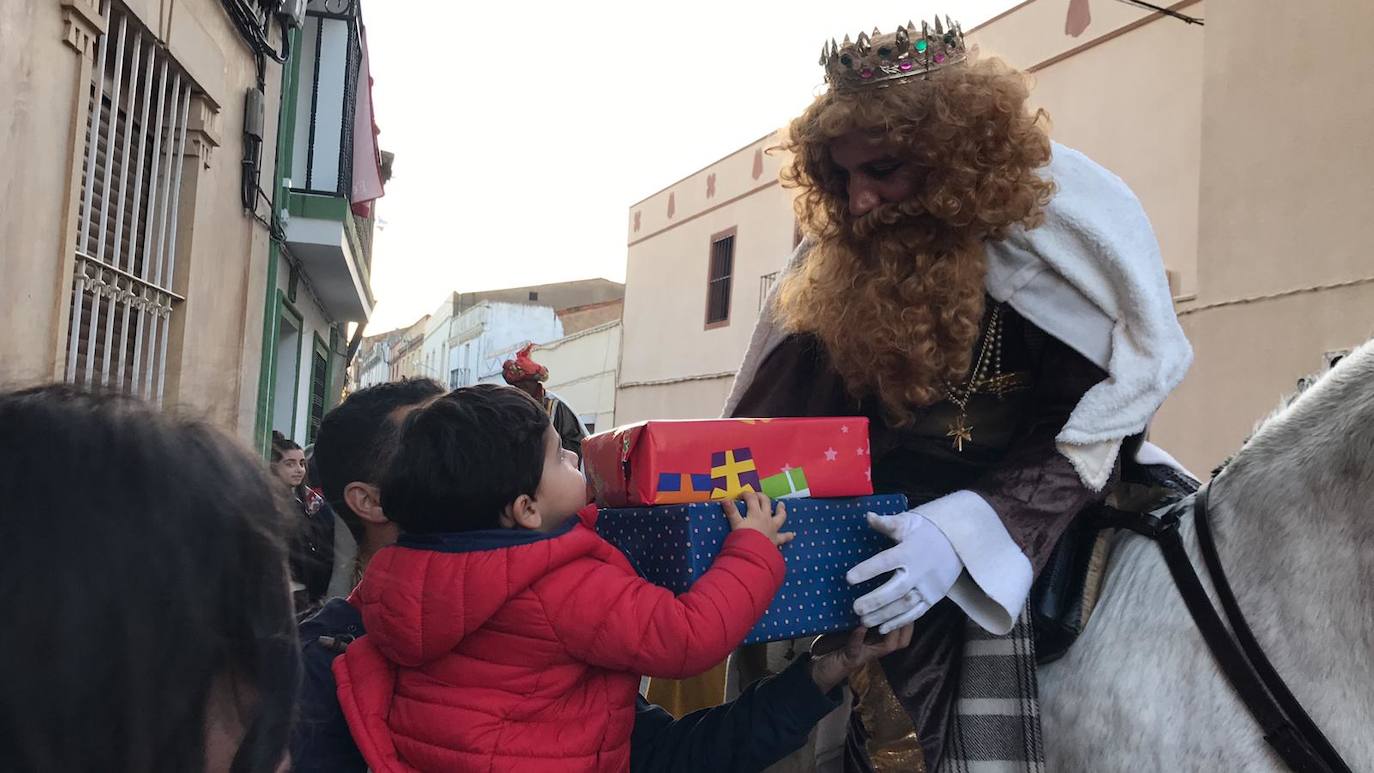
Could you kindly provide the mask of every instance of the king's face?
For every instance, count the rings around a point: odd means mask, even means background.
[[[857,130],[833,139],[829,145],[830,158],[841,174],[850,217],[861,217],[880,205],[900,203],[913,197],[917,189],[917,169],[908,161],[902,158],[898,146],[885,139]]]

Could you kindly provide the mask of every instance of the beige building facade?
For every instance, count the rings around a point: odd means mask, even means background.
[[[797,241],[790,193],[777,180],[784,155],[772,149],[778,142],[772,133],[630,207],[623,338],[616,417],[621,424],[652,418],[698,418],[717,416],[758,316],[762,298]]]
[[[269,254],[267,229],[244,213],[241,197],[245,94],[258,83],[253,58],[220,3],[211,0],[30,0],[0,6],[0,104],[4,104],[0,161],[10,182],[0,194],[0,323],[6,333],[0,356],[0,382],[9,385],[65,380],[128,391],[205,417],[249,440],[254,430]],[[262,185],[272,185],[281,70],[268,62],[262,99]],[[273,24],[273,45],[281,45]]]
[[[1053,139],[1083,151],[1122,177],[1140,197],[1156,229],[1180,318],[1198,353],[1191,375],[1159,413],[1151,436],[1203,473],[1237,448],[1255,424],[1304,378],[1320,371],[1333,358],[1374,334],[1374,256],[1369,250],[1374,222],[1374,104],[1363,74],[1374,64],[1374,5],[1331,0],[1298,6],[1271,0],[1185,0],[1170,9],[1206,21],[1205,28],[1122,3],[1092,3],[1092,22],[1076,36],[1066,32],[1065,3],[1029,0],[968,33],[983,54],[999,56],[1034,77],[1033,103],[1048,111]],[[795,238],[789,193],[775,182],[781,158],[762,152],[778,140],[771,135],[630,207],[625,322],[617,417],[621,423],[649,418],[717,416],[757,315],[760,296],[789,254]],[[735,233],[728,323],[707,325],[701,311],[711,305],[712,243]]]
[[[545,387],[560,397],[577,415],[591,433],[616,426],[617,375],[621,350],[621,321],[616,319],[568,335],[560,339],[536,346],[531,355],[535,360],[549,369],[550,377]]]
[[[1209,0],[1204,61],[1196,296],[1179,304],[1180,319],[1198,354],[1192,372],[1160,413],[1155,425],[1157,439],[1182,451],[1184,460],[1203,472],[1236,450],[1255,424],[1303,379],[1324,369],[1332,358],[1374,336],[1374,158],[1374,100],[1367,75],[1374,63],[1374,3],[1325,0],[1296,4],[1268,0]],[[1281,66],[1273,66],[1260,42],[1272,39],[1281,30]],[[1282,95],[1282,110],[1275,110],[1275,96]]]

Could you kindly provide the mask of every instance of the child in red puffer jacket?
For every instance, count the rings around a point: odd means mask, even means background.
[[[726,504],[732,530],[713,566],[681,597],[639,578],[620,552],[597,535],[577,457],[563,448],[544,410],[523,392],[506,386],[482,385],[457,390],[414,412],[407,420],[381,494],[383,509],[405,532],[398,543],[374,556],[351,600],[361,610],[367,633],[333,662],[341,705],[357,744],[373,771],[627,771],[635,698],[641,674],[678,679],[702,672],[723,660],[761,617],[783,581],[784,507],[771,514],[763,496],[746,496],[746,516]]]

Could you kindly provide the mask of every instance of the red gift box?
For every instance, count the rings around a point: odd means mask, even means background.
[[[589,484],[599,505],[614,507],[663,505],[731,499],[749,491],[765,493],[774,498],[806,497],[821,498],[864,496],[872,494],[868,420],[861,417],[734,419],[678,421],[647,421],[597,434],[583,441],[583,456]]]

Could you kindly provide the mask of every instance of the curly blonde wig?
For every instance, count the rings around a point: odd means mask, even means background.
[[[943,69],[926,78],[855,93],[824,93],[791,125],[784,146],[794,156],[781,175],[785,184],[800,189],[794,203],[800,227],[816,242],[804,262],[780,287],[776,312],[788,331],[815,334],[854,397],[876,396],[890,422],[909,424],[917,407],[933,404],[967,374],[984,312],[984,241],[1001,238],[1012,225],[1036,226],[1054,185],[1036,172],[1051,158],[1043,112],[1028,109],[1028,78],[994,58]],[[845,174],[830,157],[834,139],[859,131],[880,140],[915,173],[918,183],[911,199],[881,205],[857,218],[850,213]]]

